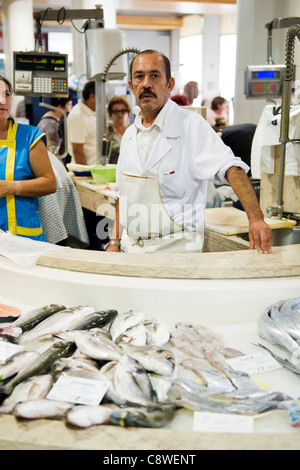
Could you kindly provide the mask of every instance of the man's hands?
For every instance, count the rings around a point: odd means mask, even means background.
[[[244,170],[238,167],[233,166],[227,170],[226,175],[227,180],[238,197],[247,214],[249,222],[249,233],[250,249],[255,249],[260,253],[271,253],[271,236],[272,232],[270,227],[264,222],[264,217],[259,205],[255,192]]]

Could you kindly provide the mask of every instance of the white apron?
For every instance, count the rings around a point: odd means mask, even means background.
[[[174,222],[167,211],[163,203],[160,192],[158,177],[144,177],[122,174],[120,176],[120,195],[119,203],[120,223],[123,228],[121,243],[121,251],[130,253],[155,252],[172,252],[176,253],[201,252],[203,243],[203,235],[199,232],[192,232],[182,229],[184,228]]]

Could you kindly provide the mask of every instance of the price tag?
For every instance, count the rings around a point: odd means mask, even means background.
[[[201,412],[195,411],[193,418],[193,431],[204,432],[232,433],[254,433],[254,421],[253,417],[249,416],[236,415],[232,414],[215,413],[205,412]]]
[[[0,340],[0,363],[4,363],[11,357],[20,351],[23,348],[20,346],[6,341]]]
[[[97,380],[81,377],[69,376],[66,374],[62,374],[49,392],[47,396],[48,399],[63,401],[85,405],[98,405],[102,400],[108,388],[108,382],[104,380]]]
[[[252,375],[259,373],[266,372],[271,370],[278,369],[282,367],[267,351],[263,351],[258,353],[247,355],[240,356],[235,358],[228,359],[227,361],[230,366],[234,369]]]

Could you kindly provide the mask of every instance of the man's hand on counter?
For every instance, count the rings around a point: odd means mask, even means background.
[[[249,235],[250,249],[256,249],[260,253],[272,253],[271,244],[271,237],[272,231],[270,227],[265,223],[263,219],[253,222],[249,221]]]

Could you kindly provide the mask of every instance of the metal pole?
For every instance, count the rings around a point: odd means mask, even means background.
[[[102,80],[95,80],[96,102],[96,132],[97,154],[97,164],[102,164],[102,145],[103,137],[106,132],[106,105],[105,98],[106,96],[105,91],[105,87],[106,83]]]

